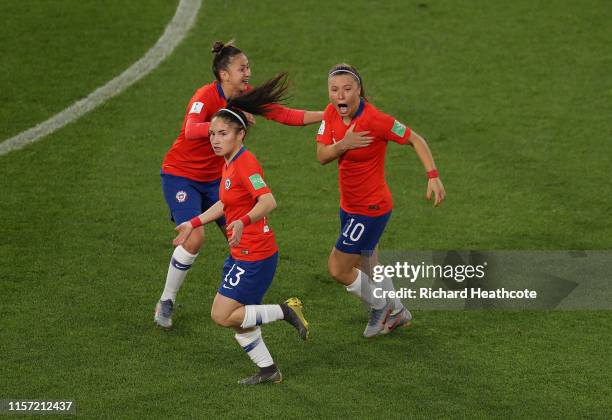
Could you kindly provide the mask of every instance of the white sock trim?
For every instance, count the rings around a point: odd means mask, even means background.
[[[187,251],[182,245],[178,245],[175,249],[173,253],[173,258],[184,264],[189,265],[193,264],[196,258],[199,254],[192,254]]]
[[[186,276],[198,254],[192,254],[187,251],[180,245],[174,249],[169,266],[165,284],[164,290],[160,298],[161,301],[170,299],[174,302],[177,294]]]
[[[347,291],[357,296],[368,305],[376,309],[381,309],[387,304],[385,299],[374,295],[374,286],[372,281],[370,281],[369,276],[357,268],[357,276],[354,282],[346,287]]]
[[[261,325],[267,324],[285,318],[280,305],[245,305],[245,316],[241,325],[241,327],[246,329]]]
[[[255,325],[256,315],[256,311],[254,307],[254,305],[246,305],[245,308],[245,315],[243,321],[241,325],[241,328],[245,328],[243,329],[249,328]]]

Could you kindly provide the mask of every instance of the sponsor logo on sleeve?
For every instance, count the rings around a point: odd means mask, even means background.
[[[260,174],[257,173],[250,176],[249,175],[249,179],[254,189],[258,190],[267,186]]]
[[[189,114],[200,114],[204,106],[204,103],[202,102],[194,102],[190,110]]]
[[[400,137],[402,137],[405,135],[406,131],[406,126],[399,122],[400,121],[395,120],[394,124],[391,130],[391,132],[395,134]]]

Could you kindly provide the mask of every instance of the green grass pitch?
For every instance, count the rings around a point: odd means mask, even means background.
[[[165,333],[152,326],[153,307],[161,292],[171,250],[173,231],[161,192],[159,165],[180,127],[188,99],[197,87],[210,81],[211,41],[234,39],[250,58],[255,84],[284,69],[291,73],[291,106],[320,110],[327,104],[326,71],[335,63],[347,61],[361,70],[369,100],[427,137],[449,196],[435,211],[423,198],[426,184],[423,170],[412,149],[391,145],[387,159],[387,174],[396,207],[381,243],[381,249],[543,250],[612,249],[612,117],[612,5],[609,1],[462,1],[439,0],[256,2],[204,0],[195,28],[173,54],[150,75],[83,118],[33,145],[0,158],[0,347],[0,399],[74,399],[80,416],[96,418],[385,417],[607,417],[612,410],[611,311],[496,312],[492,311],[415,311],[415,327],[368,342],[360,337],[367,317],[361,305],[331,280],[326,271],[326,258],[336,238],[338,198],[335,163],[321,168],[314,156],[316,126],[292,129],[260,119],[246,143],[259,158],[279,205],[271,216],[282,259],[265,301],[276,302],[293,295],[301,296],[314,331],[312,340],[303,344],[285,324],[265,326],[266,343],[285,377],[283,385],[242,388],[234,382],[255,369],[230,332],[212,324],[209,313],[227,248],[216,228],[207,229],[207,242],[179,295],[174,330]],[[0,4],[0,139],[6,139],[57,113],[123,71],[154,44],[173,15],[178,1],[106,2],[3,0]]]

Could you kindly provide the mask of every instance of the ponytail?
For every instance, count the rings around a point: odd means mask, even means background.
[[[264,115],[268,110],[268,106],[274,104],[279,104],[287,99],[288,81],[288,76],[286,72],[282,72],[264,83],[242,94],[228,100],[228,107],[237,108],[255,115]]]
[[[247,129],[248,122],[244,111],[254,115],[263,115],[267,113],[270,105],[283,103],[287,98],[288,82],[288,76],[286,72],[282,72],[266,82],[254,88],[249,91],[228,100],[226,108],[220,110],[214,115],[221,117],[238,125],[240,129]]]

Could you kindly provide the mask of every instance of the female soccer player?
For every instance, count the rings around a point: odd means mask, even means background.
[[[261,301],[273,278],[278,260],[278,250],[274,234],[268,223],[267,216],[277,206],[274,197],[264,179],[263,172],[254,155],[242,146],[247,133],[248,121],[246,113],[260,115],[266,112],[266,104],[279,102],[286,90],[284,75],[280,75],[260,87],[228,101],[227,107],[219,110],[215,113],[209,128],[210,142],[215,155],[224,159],[219,196],[219,200],[203,213],[179,225],[176,229],[179,233],[172,244],[179,246],[187,241],[201,225],[224,218],[229,222],[227,228],[230,253],[223,268],[221,285],[213,302],[211,317],[218,325],[236,329],[236,339],[260,370],[254,375],[238,382],[244,384],[255,384],[263,382],[281,382],[282,377],[262,339],[260,325],[283,319],[295,327],[303,340],[308,337],[308,324],[302,313],[302,305],[298,298],[292,298],[279,305],[261,305]]]
[[[371,267],[378,263],[376,253],[377,245],[392,211],[392,197],[384,177],[384,161],[388,141],[412,145],[424,166],[428,176],[427,199],[435,194],[435,206],[439,205],[445,197],[445,192],[429,148],[423,138],[394,118],[380,111],[366,100],[362,79],[355,67],[345,64],[338,64],[331,69],[328,75],[328,90],[330,103],[324,111],[323,120],[317,135],[317,158],[323,165],[337,159],[339,168],[340,214],[341,227],[339,237],[328,259],[328,269],[334,279],[345,286],[348,291],[357,296],[370,307],[369,320],[364,332],[366,338],[391,332],[398,326],[409,325],[412,316],[399,299],[385,299],[373,289],[378,287],[387,291],[393,290],[391,279],[385,278],[380,285],[375,285],[370,278],[371,274],[365,267]]]
[[[247,56],[238,48],[231,43],[215,42],[212,49],[214,56],[212,67],[216,80],[198,89],[188,104],[185,118],[179,135],[163,160],[161,171],[163,193],[171,214],[172,220],[178,225],[203,212],[218,200],[219,182],[224,161],[222,157],[215,154],[208,139],[211,118],[219,110],[226,106],[228,100],[250,89],[248,83],[251,73]],[[204,240],[204,228],[199,226],[185,243],[175,248],[170,261],[163,292],[156,306],[154,319],[155,323],[164,328],[170,328],[172,324],[172,314],[177,293],[196,258]],[[304,125],[322,121],[322,112],[305,111],[286,108],[277,104],[270,104],[263,117],[288,125]],[[219,218],[216,224],[225,232],[225,218]],[[250,124],[256,122],[250,113],[244,113]]]

